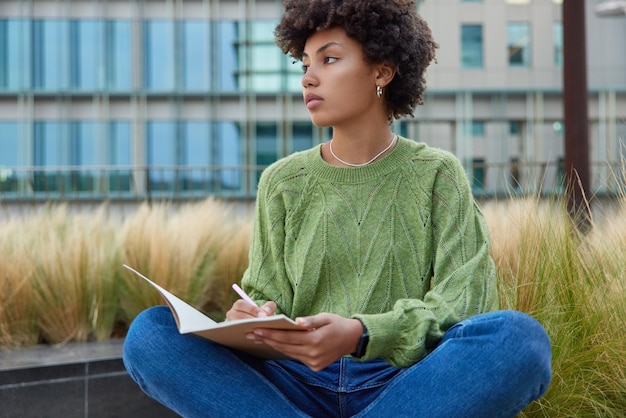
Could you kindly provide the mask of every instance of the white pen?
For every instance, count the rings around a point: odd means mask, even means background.
[[[232,287],[239,295],[244,300],[252,305],[256,307],[258,307],[258,305],[241,289],[237,284],[233,284]]]

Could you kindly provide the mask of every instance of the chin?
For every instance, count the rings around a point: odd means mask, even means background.
[[[315,115],[310,115],[311,117],[311,122],[316,126],[322,128],[329,127],[333,126],[332,121],[329,120],[318,116],[317,118]]]

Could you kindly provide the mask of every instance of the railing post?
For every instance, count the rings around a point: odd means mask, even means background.
[[[579,229],[585,230],[589,227],[591,218],[587,199],[589,198],[589,149],[588,138],[589,134],[586,41],[585,0],[568,0],[562,2],[563,18],[563,35],[564,39],[563,92],[565,131],[564,185],[568,200],[568,210]]]

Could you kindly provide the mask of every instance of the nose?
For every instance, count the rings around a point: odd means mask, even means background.
[[[305,88],[316,86],[318,84],[318,80],[312,69],[312,67],[309,67],[302,77],[302,87]]]

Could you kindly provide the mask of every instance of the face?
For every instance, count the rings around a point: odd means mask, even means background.
[[[302,61],[304,73],[302,80],[303,96],[312,120],[317,126],[331,126],[336,127],[343,124],[360,123],[372,117],[372,112],[380,112],[382,108],[382,101],[376,96],[377,74],[377,65],[368,64],[365,60],[360,43],[348,36],[343,28],[337,27],[313,33],[306,41]]]

